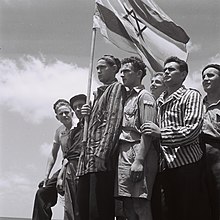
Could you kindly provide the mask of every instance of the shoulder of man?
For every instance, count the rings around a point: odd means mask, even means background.
[[[59,134],[65,130],[65,126],[64,125],[60,125],[56,130],[56,133]]]
[[[142,101],[144,105],[147,105],[152,107],[155,106],[156,103],[154,98],[152,94],[148,91],[145,89],[143,89],[139,92],[138,97],[139,101]]]
[[[188,93],[194,93],[195,94],[196,93],[200,95],[201,97],[201,95],[200,91],[194,88],[189,88],[187,89]]]

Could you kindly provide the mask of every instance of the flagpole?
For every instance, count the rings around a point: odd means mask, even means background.
[[[94,58],[95,43],[96,35],[96,28],[93,28],[92,31],[92,39],[91,46],[90,57],[89,72],[87,86],[87,95],[86,104],[90,104],[91,87],[92,81],[93,62]],[[87,141],[88,127],[89,120],[89,116],[86,116],[84,122],[83,140],[83,144],[84,143]]]

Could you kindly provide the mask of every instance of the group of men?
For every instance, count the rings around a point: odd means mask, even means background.
[[[49,220],[52,216],[51,208],[57,203],[57,192],[65,196],[64,215],[64,220],[113,220],[114,218],[132,220],[210,220],[219,220],[220,172],[220,150],[220,65],[212,64],[205,67],[202,72],[203,87],[207,95],[202,102],[201,94],[194,89],[188,89],[183,85],[188,73],[188,66],[186,62],[176,57],[169,57],[164,64],[164,72],[155,74],[152,78],[150,87],[151,93],[146,90],[142,84],[142,80],[146,73],[146,66],[140,58],[136,57],[125,58],[121,60],[111,55],[105,55],[98,60],[96,67],[98,78],[102,84],[94,94],[94,100],[92,105],[86,104],[86,96],[81,94],[71,98],[69,102],[63,99],[58,100],[54,105],[55,117],[63,124],[56,130],[52,151],[48,161],[45,179],[40,185],[35,198],[32,220]],[[62,168],[49,178],[52,169],[56,160],[60,145],[63,153]],[[82,142],[84,117],[88,117],[87,142]],[[79,120],[76,128],[72,122],[73,111]],[[118,82],[115,76],[119,71],[123,83]]]

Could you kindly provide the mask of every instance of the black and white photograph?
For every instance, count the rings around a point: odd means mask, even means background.
[[[87,0],[0,0],[0,220],[199,220],[220,220],[220,17],[220,0],[214,0]]]

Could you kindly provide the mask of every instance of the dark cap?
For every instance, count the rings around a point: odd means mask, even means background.
[[[82,94],[78,94],[78,95],[72,97],[69,102],[70,102],[70,106],[72,107],[74,102],[79,101],[77,100],[82,100],[86,102],[86,97],[87,99],[86,95]]]

